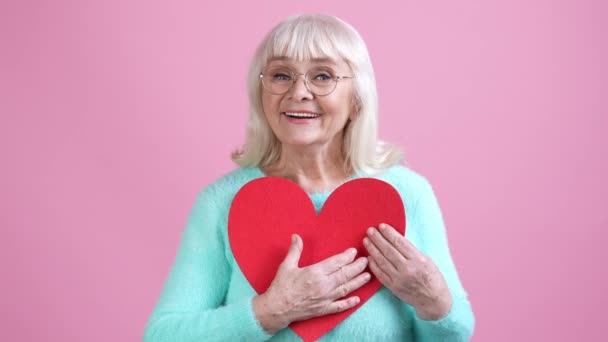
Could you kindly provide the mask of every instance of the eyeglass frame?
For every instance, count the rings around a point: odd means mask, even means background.
[[[310,93],[321,97],[330,95],[336,89],[338,84],[340,80],[345,79],[354,79],[356,76],[333,76],[331,79],[335,80],[335,85],[333,89],[328,93],[323,95],[319,95],[312,91],[309,84],[308,76],[309,70],[305,73],[298,73],[289,68],[290,74],[292,78],[292,83],[290,87],[286,91],[282,93],[275,93],[271,91],[264,85],[263,76],[264,70],[267,68],[263,68],[259,75],[259,78],[262,84],[262,87],[274,95],[283,95],[289,92],[293,87],[297,81],[299,76],[304,76],[304,83],[306,88]]]

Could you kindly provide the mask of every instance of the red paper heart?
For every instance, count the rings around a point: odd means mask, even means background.
[[[357,248],[359,256],[368,254],[361,243],[369,227],[376,227],[381,223],[387,223],[405,235],[405,212],[402,200],[398,192],[389,183],[371,178],[363,178],[352,180],[342,185],[333,192],[326,201],[318,217],[313,204],[306,193],[296,184],[286,179],[277,177],[264,177],[252,181],[243,186],[233,200],[228,219],[228,230],[230,246],[237,263],[245,276],[258,294],[265,292],[271,283],[280,264],[284,259],[288,251],[292,234],[297,233],[302,237],[304,245],[299,267],[305,267],[342,252],[351,246]],[[362,301],[356,307],[343,312],[292,323],[289,327],[305,341],[314,341],[337,325],[367,301],[382,285],[373,275],[369,283],[347,296],[358,295]]]

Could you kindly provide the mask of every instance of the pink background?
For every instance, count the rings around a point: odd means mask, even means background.
[[[367,41],[377,74],[381,106],[381,136],[406,148],[409,165],[430,179],[442,204],[454,258],[473,305],[477,321],[474,341],[601,341],[608,300],[608,277],[601,261],[608,259],[607,161],[608,95],[606,1],[403,1],[385,5],[377,1],[357,5],[351,1],[249,2],[218,1],[211,5],[193,1],[48,1],[3,1],[0,5],[0,191],[1,263],[0,341],[138,341],[173,260],[187,215],[200,188],[234,167],[228,153],[243,142],[247,107],[244,78],[254,48],[270,28],[287,15],[304,12],[322,12],[337,15],[354,25]]]

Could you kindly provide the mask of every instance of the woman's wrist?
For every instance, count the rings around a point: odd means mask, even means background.
[[[444,317],[450,312],[452,304],[452,297],[449,291],[447,293],[433,302],[426,305],[422,305],[418,307],[415,307],[416,315],[420,318],[424,320],[438,320]]]
[[[267,296],[267,292],[254,297],[252,303],[254,312],[257,320],[264,330],[270,334],[273,334],[286,327],[291,323],[288,319],[283,310],[282,310],[276,305],[278,301],[273,300]]]

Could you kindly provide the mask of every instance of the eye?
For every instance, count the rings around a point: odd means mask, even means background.
[[[334,79],[334,74],[331,70],[323,68],[319,68],[321,69],[314,69],[310,71],[309,75],[312,82],[317,82],[315,83],[322,84],[327,83]]]
[[[277,82],[284,82],[291,81],[292,77],[291,71],[287,68],[280,66],[276,66],[268,69],[265,73],[266,77],[270,80]]]
[[[314,76],[314,79],[318,80],[325,81],[332,79],[332,76],[330,74],[323,72],[325,73],[320,73]]]
[[[273,80],[282,81],[287,81],[291,79],[291,77],[289,74],[282,72],[276,72],[272,74],[272,76]]]

